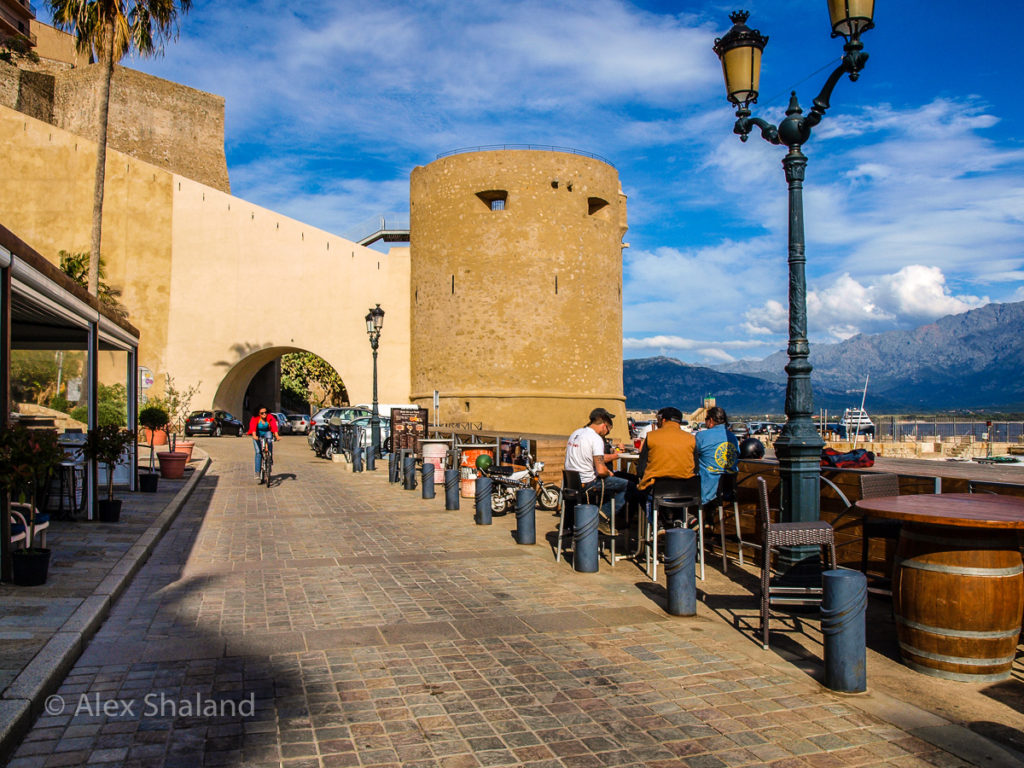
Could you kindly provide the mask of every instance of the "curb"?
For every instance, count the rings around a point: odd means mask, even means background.
[[[8,759],[36,719],[43,712],[46,699],[57,690],[107,616],[111,607],[125,590],[134,576],[146,561],[189,498],[212,462],[209,456],[128,551],[124,554],[90,596],[82,603],[5,690],[0,701],[0,762]]]

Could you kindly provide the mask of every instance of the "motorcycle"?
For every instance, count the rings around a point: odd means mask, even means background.
[[[492,514],[504,514],[515,505],[515,494],[518,489],[532,488],[536,494],[538,509],[552,511],[559,509],[561,498],[560,486],[540,480],[540,475],[544,468],[543,462],[534,462],[532,456],[527,453],[522,456],[526,468],[518,471],[512,466],[493,465],[480,472],[492,480],[492,491],[491,502]]]
[[[337,438],[338,428],[327,425],[320,425],[315,428],[313,442],[312,446],[316,456],[330,460],[333,456],[337,449]]]

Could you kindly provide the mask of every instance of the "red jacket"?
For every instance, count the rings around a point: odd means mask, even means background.
[[[266,419],[269,424],[271,432],[275,437],[279,437],[278,430],[278,423],[276,418],[272,413],[268,413]],[[256,435],[257,427],[260,419],[258,415],[252,417],[246,434],[251,435]]]

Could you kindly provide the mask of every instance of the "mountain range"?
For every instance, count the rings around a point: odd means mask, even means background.
[[[947,316],[914,329],[871,334],[859,334],[836,344],[811,344],[812,381],[814,388],[814,407],[833,410],[859,406],[865,376],[869,376],[866,407],[869,411],[1014,410],[1024,409],[1024,302],[987,305],[961,314]],[[697,407],[706,393],[715,394],[719,405],[739,413],[781,413],[784,407],[787,355],[781,350],[761,360],[745,360],[712,367],[693,366],[668,357],[624,360],[624,387],[628,408],[646,410],[673,403],[685,411]]]

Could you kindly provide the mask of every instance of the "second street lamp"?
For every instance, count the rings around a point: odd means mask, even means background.
[[[737,107],[734,131],[744,142],[756,126],[766,141],[789,148],[782,162],[789,189],[789,336],[785,412],[788,420],[774,446],[779,462],[782,520],[788,522],[808,522],[820,519],[820,453],[824,444],[814,425],[807,320],[804,229],[802,191],[807,159],[800,149],[810,138],[811,129],[820,122],[829,106],[832,91],[844,74],[856,81],[868,58],[859,39],[861,33],[873,27],[874,0],[827,0],[833,36],[845,36],[844,55],[840,64],[829,76],[813,103],[810,113],[805,117],[793,91],[783,120],[777,127],[752,115],[748,105],[757,102],[762,52],[769,38],[745,26],[749,14],[743,10],[730,15],[733,26],[726,35],[715,41],[714,48],[722,63],[728,99]],[[816,561],[818,550],[808,547],[794,547],[783,551],[779,559],[783,569],[797,576],[801,564]]]
[[[380,419],[378,405],[377,363],[379,340],[385,313],[377,303],[375,308],[369,310],[365,318],[367,331],[371,345],[373,362],[373,370],[371,426],[371,449],[375,458],[381,458]]]

